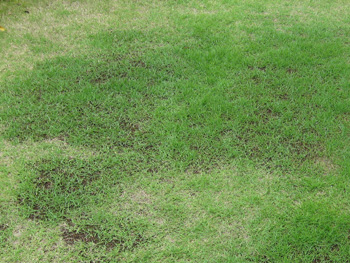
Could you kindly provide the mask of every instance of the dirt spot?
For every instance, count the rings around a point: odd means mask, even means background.
[[[109,63],[113,63],[117,62],[118,63],[122,61],[126,58],[126,55],[118,54],[108,54],[108,56],[104,55],[100,55],[100,58],[106,62]]]
[[[289,68],[285,71],[287,71],[287,73],[292,74],[297,72],[297,69],[293,68]]]
[[[339,245],[335,244],[331,246],[331,250],[334,251],[339,251]]]
[[[310,157],[315,154],[316,149],[319,148],[320,150],[321,146],[319,145],[310,143],[299,140],[299,141],[292,142],[290,143],[291,149],[292,152],[298,155],[302,155],[303,153],[305,156],[304,160],[306,157]]]
[[[119,125],[123,130],[126,130],[132,133],[133,134],[137,131],[141,130],[140,129],[140,125],[136,123],[132,123],[129,119],[125,118],[121,119],[120,118]]]
[[[259,69],[257,70],[265,72],[267,68],[266,66],[255,67],[253,66],[249,66],[247,67],[251,70]]]
[[[195,163],[193,162],[189,164],[185,170],[185,173],[192,175],[204,174],[209,173],[217,169],[222,165],[222,163],[220,164],[217,160],[211,159],[208,161],[200,161],[199,163]]]
[[[319,257],[315,258],[312,262],[314,263],[325,262],[329,262],[329,263],[333,262],[330,258],[330,257],[326,255],[327,256]]]
[[[63,161],[58,165],[53,164],[50,168],[42,167],[38,169],[38,178],[34,182],[36,188],[45,189],[51,189],[53,186],[58,187],[67,192],[75,192],[81,185],[85,186],[96,180],[100,172],[96,170],[86,163],[82,165],[78,164],[77,160],[73,159],[70,157]],[[35,165],[40,167],[43,164],[47,164],[52,165],[51,160],[44,159],[39,162],[36,162]]]
[[[279,114],[275,112],[270,108],[265,108],[255,111],[254,113],[263,123],[267,123],[273,118],[278,118],[279,116]]]
[[[62,228],[61,230],[63,239],[68,245],[72,245],[76,242],[78,241],[82,241],[86,243],[88,243],[92,242],[96,244],[100,241],[96,233],[89,234],[89,232],[83,230],[78,232],[77,230],[71,230],[71,231],[65,228]],[[94,227],[92,226],[86,226],[87,229],[92,228],[92,231]]]
[[[257,84],[261,83],[261,78],[258,76],[256,75],[252,77],[252,81],[253,80],[255,84]]]
[[[8,225],[6,224],[0,224],[0,231],[6,231],[4,230],[8,229]]]
[[[251,158],[257,158],[261,156],[262,154],[262,153],[259,147],[257,146],[253,146],[250,150],[247,155]]]
[[[276,96],[277,98],[285,101],[285,100],[289,100],[289,95],[287,93],[283,93],[281,94],[277,94]]]
[[[266,263],[270,263],[271,262],[269,258],[265,255],[261,255],[259,258],[259,261],[257,262]]]
[[[130,75],[126,72],[128,71],[119,72],[116,70],[103,70],[105,71],[98,72],[97,76],[91,79],[89,83],[96,84],[102,84],[107,82],[112,79],[116,78],[121,79],[127,78]],[[129,65],[127,70],[131,70],[134,68],[149,68],[145,62],[140,59],[134,59],[129,62]],[[107,60],[107,63],[115,63],[117,60],[118,64],[120,60],[124,59],[125,58],[121,56],[117,56],[117,57],[113,59]],[[91,70],[87,70],[86,75],[87,76],[88,76],[94,73],[89,71]],[[81,81],[81,77],[78,77],[76,83],[77,81],[77,83]]]
[[[133,60],[129,62],[131,63],[130,64],[134,67],[136,67],[147,68],[147,67],[146,63],[141,60]]]
[[[101,171],[99,167],[100,160],[93,160],[91,161],[75,159],[71,157],[65,157],[54,159],[43,159],[27,166],[29,170],[31,168],[33,176],[25,178],[23,182],[19,186],[17,201],[21,205],[28,207],[30,212],[28,217],[33,220],[40,219],[45,220],[49,214],[56,213],[62,217],[64,211],[69,210],[81,205],[98,191],[98,189],[91,184],[100,178]]]
[[[144,237],[140,234],[136,234],[132,233],[131,236],[132,242],[129,242],[128,238],[115,235],[116,236],[108,236],[108,239],[103,235],[103,231],[107,231],[100,226],[96,225],[82,225],[78,227],[72,222],[69,218],[67,221],[67,226],[61,227],[61,235],[64,241],[68,245],[74,245],[76,242],[93,243],[99,246],[104,246],[107,250],[111,250],[119,246],[119,251],[131,251],[146,241]]]
[[[116,78],[123,79],[121,78],[125,78],[129,75],[125,72],[118,73],[116,72],[101,72],[97,77],[92,79],[90,82],[90,83],[95,84],[102,84],[107,82],[111,79]]]
[[[147,172],[153,174],[157,173],[159,171],[157,167],[151,167],[147,169]]]
[[[112,79],[116,78],[123,79],[121,78],[126,78],[128,77],[128,73],[124,71],[121,72],[115,68],[109,68],[112,67],[107,65],[109,64],[113,64],[118,63],[124,58],[121,56],[115,56],[117,57],[112,57],[107,59],[103,58],[102,58],[107,64],[96,65],[92,65],[87,69],[80,75],[75,78],[75,83],[79,84],[80,83],[85,81],[89,81],[92,84],[102,84],[107,82]]]

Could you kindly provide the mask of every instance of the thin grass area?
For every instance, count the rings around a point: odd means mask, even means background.
[[[346,262],[349,258],[349,162],[350,71],[349,62],[350,5],[345,1],[214,1],[43,1],[0,1],[0,25],[7,29],[0,33],[1,54],[0,61],[0,186],[0,252],[5,262],[315,262]]]

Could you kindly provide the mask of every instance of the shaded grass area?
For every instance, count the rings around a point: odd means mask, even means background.
[[[165,1],[157,4],[157,12],[153,12],[154,2],[108,2],[100,6],[87,0],[83,9],[70,2],[52,4],[45,17],[52,15],[56,21],[70,20],[72,25],[65,25],[68,36],[62,43],[70,43],[71,52],[50,57],[59,47],[59,38],[52,40],[53,32],[29,34],[25,37],[0,35],[1,43],[19,42],[27,45],[34,60],[33,69],[1,73],[10,79],[1,81],[1,137],[6,143],[1,146],[2,157],[1,181],[8,189],[1,199],[0,241],[6,242],[1,251],[8,261],[36,261],[41,257],[48,262],[69,260],[99,262],[127,261],[134,262],[344,262],[349,259],[349,215],[348,211],[349,139],[349,27],[346,21],[349,8],[339,9],[342,1],[320,1],[319,5],[304,2],[206,1],[199,3],[192,1]],[[94,33],[73,17],[81,16],[98,30]],[[83,49],[78,49],[72,35],[79,31],[81,35]],[[35,14],[38,10],[34,6],[31,24],[36,25]],[[41,255],[37,247],[45,247],[46,255]],[[27,154],[21,147],[37,153]],[[28,245],[26,254],[19,248]]]
[[[39,64],[34,72],[25,79],[16,80],[10,87],[4,100],[10,105],[3,119],[14,120],[5,132],[5,136],[19,140],[33,139],[37,140],[60,137],[70,143],[107,151],[112,148],[133,153],[140,158],[154,155],[155,162],[169,161],[183,170],[190,166],[204,166],[217,161],[228,161],[234,157],[241,156],[288,168],[307,159],[314,158],[324,152],[326,138],[342,132],[339,118],[349,111],[346,101],[349,95],[346,82],[338,84],[341,77],[328,79],[328,73],[334,65],[329,66],[325,63],[331,54],[341,56],[347,51],[333,43],[325,44],[310,50],[318,55],[308,65],[305,60],[312,56],[309,50],[299,51],[299,44],[290,45],[283,38],[275,40],[281,47],[267,55],[257,48],[251,47],[249,56],[241,47],[237,50],[227,47],[216,48],[208,41],[199,39],[194,51],[171,45],[142,50],[143,42],[162,42],[152,34],[130,31],[99,34],[91,37],[93,47],[103,47],[102,51],[88,58],[73,58],[65,57]],[[290,58],[287,65],[273,59],[283,57],[282,49],[294,50],[304,60]],[[209,64],[213,72],[207,73]],[[129,44],[128,51],[122,50]],[[262,57],[263,64],[256,58]],[[233,62],[226,57],[234,57]],[[310,74],[317,76],[310,79]]]

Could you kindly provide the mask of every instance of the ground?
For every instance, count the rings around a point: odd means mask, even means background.
[[[50,1],[0,1],[0,25],[7,30],[0,32],[0,256],[2,262],[348,262],[350,258],[350,186],[349,181],[350,172],[350,3],[340,0],[285,0],[125,1],[106,0]]]

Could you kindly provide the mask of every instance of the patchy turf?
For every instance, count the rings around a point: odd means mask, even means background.
[[[146,241],[145,237],[137,231],[140,231],[135,223],[134,226],[130,220],[131,219],[114,216],[107,216],[104,214],[93,218],[89,218],[85,215],[78,218],[79,220],[77,225],[70,219],[66,219],[67,225],[61,227],[62,237],[66,244],[73,245],[77,242],[89,243],[93,243],[99,246],[103,246],[109,251],[116,248],[122,252],[131,251]]]
[[[256,1],[215,0],[207,1],[44,1],[0,1],[0,25],[7,29],[0,33],[1,54],[0,61],[0,185],[0,252],[5,262],[280,262],[346,262],[350,257],[349,229],[350,119],[350,61],[350,5],[345,1]]]
[[[101,160],[85,161],[70,158],[64,159],[54,158],[52,159],[44,159],[33,164],[33,170],[31,174],[23,178],[18,189],[18,203],[28,208],[29,218],[36,219],[50,219],[50,217],[63,218],[70,209],[82,206],[99,193],[107,183],[103,174],[109,171],[98,167],[97,163],[101,163]]]

